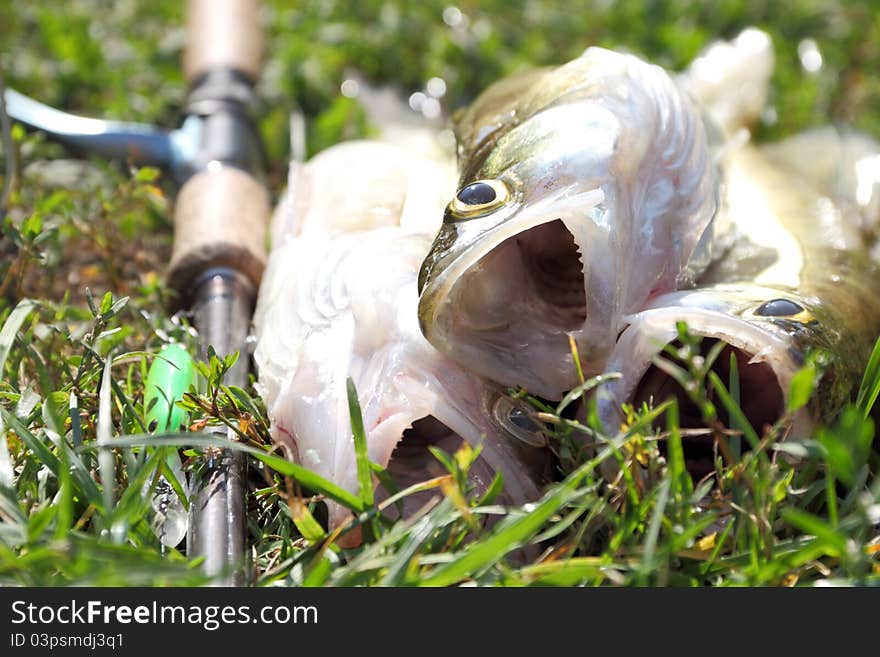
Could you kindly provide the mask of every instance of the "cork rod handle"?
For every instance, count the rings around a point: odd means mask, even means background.
[[[176,202],[174,246],[169,271],[169,283],[181,293],[180,301],[184,301],[199,277],[211,268],[227,268],[244,275],[256,289],[259,284],[266,258],[266,228],[270,211],[268,194],[254,171],[250,171],[239,162],[220,156],[219,160],[212,160],[188,179],[179,191]],[[246,76],[253,85],[259,76],[261,65],[262,33],[257,0],[187,0],[186,43],[183,59],[184,73],[193,91],[209,76],[219,72],[233,70]],[[235,100],[226,99],[213,108],[213,113],[203,117],[208,135],[217,143],[236,144],[255,137],[247,113],[234,108]],[[208,86],[211,94],[224,87]]]
[[[186,44],[183,59],[184,76],[190,85],[207,72],[214,69],[233,69],[255,81],[259,76],[263,43],[258,4],[257,0],[187,0]]]
[[[227,267],[244,274],[256,288],[260,283],[266,259],[266,227],[270,211],[268,194],[252,175],[231,167],[227,167],[217,171],[205,171],[194,176],[179,190],[175,210],[174,248],[170,266],[170,285],[181,291],[188,291],[199,274],[213,267]]]

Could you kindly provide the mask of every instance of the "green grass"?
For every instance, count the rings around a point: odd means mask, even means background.
[[[780,426],[763,435],[739,411],[736,368],[726,382],[711,373],[695,341],[685,339],[686,350],[665,353],[661,366],[687,385],[718,449],[716,486],[691,480],[685,467],[676,403],[632,410],[618,436],[602,435],[593,415],[573,421],[569,407],[603,380],[587,380],[555,407],[535,403],[559,462],[559,481],[526,510],[499,506],[500,481],[480,498],[465,483],[477,449],[437,455],[449,474],[396,493],[377,505],[366,483],[372,474],[386,482],[389,475],[367,460],[361,432],[356,430],[360,491],[353,495],[284,459],[270,447],[265,409],[253,390],[223,384],[231,359],[199,363],[199,382],[183,402],[196,428],[211,424],[232,427],[238,439],[228,445],[249,457],[248,530],[254,584],[429,586],[474,582],[481,585],[781,585],[880,583],[880,465],[871,410],[880,390],[880,348],[871,356],[851,406],[813,435],[781,442]],[[204,582],[198,561],[160,543],[150,526],[156,519],[148,491],[167,481],[186,500],[166,457],[174,449],[190,472],[216,441],[186,433],[152,435],[144,424],[144,385],[149,364],[166,341],[195,346],[186,315],[168,313],[170,292],[162,281],[171,242],[171,186],[160,174],[89,161],[60,173],[46,163],[67,154],[39,136],[15,132],[21,170],[3,221],[0,248],[0,552],[0,584],[196,585]],[[451,29],[441,19],[446,3],[307,3],[304,9],[276,0],[269,3],[269,60],[261,87],[261,129],[268,148],[270,187],[280,190],[288,154],[287,114],[299,106],[309,122],[309,152],[370,131],[356,102],[338,93],[349,66],[411,94],[436,75],[447,80],[446,110],[460,106],[501,75],[531,64],[561,63],[593,43],[635,50],[666,66],[681,67],[709,40],[757,23],[774,35],[778,62],[772,94],[777,120],[763,123],[758,135],[771,139],[828,121],[847,121],[879,135],[880,80],[880,16],[864,3],[635,2],[597,3],[593,10],[571,16],[568,3],[461,3],[468,27]],[[179,2],[114,3],[76,0],[69,2],[7,3],[0,7],[0,61],[6,83],[52,104],[84,113],[177,124],[185,91],[179,70]],[[325,497],[350,508],[365,540],[359,548],[343,548],[323,524]],[[797,42],[810,36],[819,43],[826,64],[816,76],[803,72],[796,57]],[[388,510],[417,490],[435,490],[435,499],[405,521],[391,521]],[[789,414],[808,401],[818,373],[807,368],[793,383]],[[730,417],[738,432],[721,431],[717,417]],[[354,398],[350,408],[356,429],[360,411]],[[611,484],[601,473],[617,472]]]

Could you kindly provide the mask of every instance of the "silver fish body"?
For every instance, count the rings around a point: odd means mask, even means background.
[[[529,72],[491,86],[458,120],[460,188],[446,209],[443,224],[421,269],[419,317],[423,333],[441,352],[486,377],[508,385],[522,385],[534,393],[554,400],[578,383],[569,338],[576,342],[586,372],[600,371],[625,316],[642,307],[650,297],[690,284],[708,261],[717,195],[717,176],[710,156],[703,116],[689,97],[665,71],[632,56],[592,47],[579,58],[559,68]]]

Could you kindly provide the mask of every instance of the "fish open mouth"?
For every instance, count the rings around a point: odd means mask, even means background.
[[[772,368],[766,361],[754,361],[754,354],[726,343],[710,368],[739,400],[740,407],[746,419],[759,435],[781,418],[784,411],[784,396],[777,377]],[[669,399],[676,399],[678,406],[681,429],[697,430],[706,428],[707,424],[700,409],[677,380],[652,363],[637,384],[632,399],[637,409],[644,403],[655,406]],[[686,466],[694,480],[700,480],[714,471],[717,446],[711,432],[685,431],[683,438],[683,448]],[[718,418],[727,429],[735,430],[737,426],[722,403],[712,391],[711,386],[707,386],[706,395],[716,408]],[[701,342],[701,355],[704,359],[720,340],[706,339]],[[731,359],[735,359],[738,384],[731,384]],[[665,453],[665,442],[660,442],[661,453]],[[743,439],[743,451],[749,446]],[[672,344],[676,347],[682,346],[677,341]]]
[[[586,315],[586,299],[583,269],[577,244],[562,220],[557,219],[534,226],[507,238],[465,270],[453,284],[439,307],[428,337],[442,352],[486,377],[507,385],[522,385],[531,392],[550,399],[557,399],[576,383],[568,335],[583,328]]]
[[[503,249],[510,241],[519,249],[521,261],[532,288],[545,301],[547,314],[543,318],[557,330],[566,332],[576,330],[582,326],[586,318],[586,303],[582,264],[573,235],[568,231],[560,219],[532,228],[502,244]]]
[[[463,438],[434,417],[428,416],[414,422],[411,427],[404,431],[401,441],[396,445],[386,469],[399,490],[439,477],[450,474],[442,464],[427,448],[434,446],[453,456],[462,445]],[[391,505],[386,512],[391,518],[397,518],[402,510],[404,518],[412,516],[433,498],[442,495],[437,487],[408,495],[402,499],[400,505]],[[479,458],[471,467],[468,474],[468,482],[477,497],[482,496],[488,489],[495,475],[495,469],[483,458]],[[392,494],[380,483],[375,492],[377,503],[385,500]]]
[[[464,438],[433,416],[427,416],[413,422],[395,447],[386,469],[399,490],[450,474],[428,448],[436,447],[453,456],[465,442]],[[516,451],[517,458],[511,458],[509,451],[505,456],[504,470],[529,478],[537,485],[542,481],[549,480],[551,467],[549,450],[530,450],[526,448]],[[493,453],[490,448],[468,469],[468,482],[474,496],[481,497],[489,490],[500,464],[490,463]],[[385,512],[393,518],[399,517],[401,509],[405,518],[413,515],[434,497],[442,495],[437,487],[408,495],[401,500],[400,505],[393,505]],[[498,503],[516,506],[535,501],[534,495],[521,495],[515,485],[505,489],[497,499]],[[384,501],[392,494],[380,483],[376,490],[376,501]]]
[[[706,359],[719,344],[723,345],[710,367],[738,403],[744,417],[759,436],[782,417],[785,411],[791,379],[802,363],[797,351],[786,336],[772,327],[719,309],[679,306],[661,306],[644,311],[630,318],[630,324],[622,333],[607,363],[607,371],[620,373],[620,378],[610,382],[597,394],[597,412],[607,434],[615,435],[623,422],[622,404],[631,404],[637,409],[646,403],[654,408],[669,399],[677,400],[687,469],[696,481],[715,471],[715,455],[728,447],[729,439],[724,445],[716,444],[717,427],[709,427],[699,407],[679,382],[656,363],[657,356],[684,368],[683,363],[663,352],[664,347],[681,348],[675,323],[686,322],[690,335],[702,338],[699,357]],[[703,390],[715,408],[718,419],[729,437],[741,435],[741,428],[731,416],[707,377]],[[810,426],[809,414],[803,409],[792,418],[799,431]],[[657,429],[664,430],[666,424],[664,416],[657,421]],[[740,442],[743,452],[750,448],[747,440],[741,437]],[[731,358],[736,362],[736,377],[732,377]],[[673,293],[684,298],[689,293]]]

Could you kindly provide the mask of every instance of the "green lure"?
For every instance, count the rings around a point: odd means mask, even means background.
[[[175,404],[189,388],[194,379],[194,363],[191,355],[182,345],[173,343],[165,346],[154,360],[148,372],[144,401],[145,419],[150,432],[180,431],[185,429],[188,423],[188,414]]]
[[[188,424],[188,414],[176,404],[193,383],[195,370],[192,357],[184,347],[178,344],[169,344],[162,349],[154,360],[149,370],[146,383],[144,413],[149,432],[184,431]],[[185,538],[188,524],[187,510],[180,498],[164,475],[160,479],[151,497],[152,512],[150,522],[154,533],[164,546],[174,548]],[[166,461],[178,482],[187,490],[187,482],[177,450],[169,450]],[[144,481],[143,490],[144,495],[150,494],[152,479]]]

